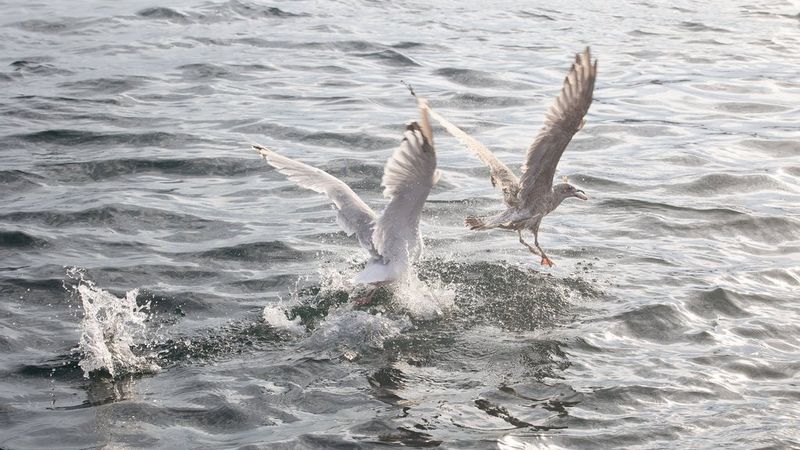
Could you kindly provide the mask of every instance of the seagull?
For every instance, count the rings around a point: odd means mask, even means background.
[[[558,207],[563,200],[572,197],[588,201],[587,193],[572,185],[565,176],[562,183],[553,185],[556,167],[564,151],[576,132],[582,128],[585,122],[584,118],[591,104],[597,71],[597,59],[592,65],[589,47],[582,53],[576,55],[575,61],[565,79],[562,90],[546,114],[544,126],[528,150],[522,170],[522,175],[520,179],[486,147],[437,113],[423,100],[417,102],[438,122],[482,161],[489,169],[492,184],[501,188],[506,209],[499,214],[485,217],[468,216],[465,220],[466,226],[472,230],[486,230],[497,228],[517,231],[520,243],[535,255],[541,256],[541,265],[553,266],[553,262],[539,245],[538,238],[539,227],[543,218]],[[534,236],[534,247],[527,243],[522,236],[522,230],[530,230]]]
[[[408,271],[412,263],[419,259],[424,247],[419,227],[421,211],[432,187],[438,180],[440,173],[436,168],[436,159],[431,128],[426,109],[420,108],[421,120],[407,125],[400,145],[386,163],[382,179],[383,195],[390,200],[380,216],[374,211],[349,187],[342,181],[324,171],[281,155],[261,145],[252,145],[266,162],[299,186],[326,195],[337,212],[337,222],[348,235],[355,235],[359,243],[370,255],[365,269],[352,280],[357,284],[367,284],[376,287],[402,278]]]

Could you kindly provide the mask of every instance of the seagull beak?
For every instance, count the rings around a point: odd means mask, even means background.
[[[589,198],[585,193],[583,190],[577,190],[574,195],[576,197],[580,199],[585,201],[589,199]]]

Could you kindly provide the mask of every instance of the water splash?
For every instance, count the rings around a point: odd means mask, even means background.
[[[333,350],[348,359],[352,360],[371,350],[382,350],[386,341],[401,334],[405,330],[411,327],[411,322],[406,317],[392,318],[380,313],[374,314],[366,311],[352,310],[336,310],[327,316],[324,322],[314,331],[305,344],[316,349],[327,351]]]
[[[411,269],[403,278],[390,284],[390,288],[394,305],[402,309],[416,319],[431,320],[439,317],[454,308],[456,293],[450,285],[434,277],[429,277],[425,280],[420,279],[415,269]],[[359,295],[361,288],[352,283],[352,279],[356,277],[362,268],[356,260],[351,260],[349,267],[344,269],[325,266],[319,269],[320,289],[320,294],[329,295],[344,291],[349,292],[351,297]],[[367,293],[371,288],[367,287]]]
[[[451,285],[443,282],[439,279],[433,278],[424,281],[420,279],[415,271],[411,271],[402,279],[395,283],[394,298],[397,304],[415,318],[426,320],[432,320],[442,316],[447,312],[455,308],[456,292]]]
[[[279,303],[265,306],[262,312],[262,316],[265,322],[272,327],[278,330],[285,330],[296,335],[301,335],[305,334],[305,328],[301,321],[301,316],[296,316],[291,320],[288,315],[291,309],[290,303],[286,302]]]
[[[84,372],[84,376],[88,378],[92,372],[105,370],[113,377],[128,373],[155,372],[161,369],[158,365],[148,360],[147,356],[136,355],[133,350],[137,338],[143,338],[146,330],[146,321],[148,317],[149,303],[139,306],[136,301],[138,289],[129,290],[124,297],[119,298],[99,288],[90,280],[86,279],[83,270],[76,268],[68,268],[67,277],[75,281],[75,285],[69,288],[74,291],[81,300],[84,313],[78,350],[82,355],[79,365]]]

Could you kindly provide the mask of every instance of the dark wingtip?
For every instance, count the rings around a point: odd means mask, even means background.
[[[412,96],[416,98],[417,96],[413,88],[410,84],[403,80],[399,81],[407,88]]]
[[[406,125],[406,130],[409,131],[421,131],[421,128],[419,124],[415,121],[411,122]]]

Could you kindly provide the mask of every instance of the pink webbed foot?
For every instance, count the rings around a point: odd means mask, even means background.
[[[370,292],[363,296],[357,298],[353,300],[353,304],[357,307],[361,307],[370,305],[376,292],[377,292],[378,288],[373,288]]]

